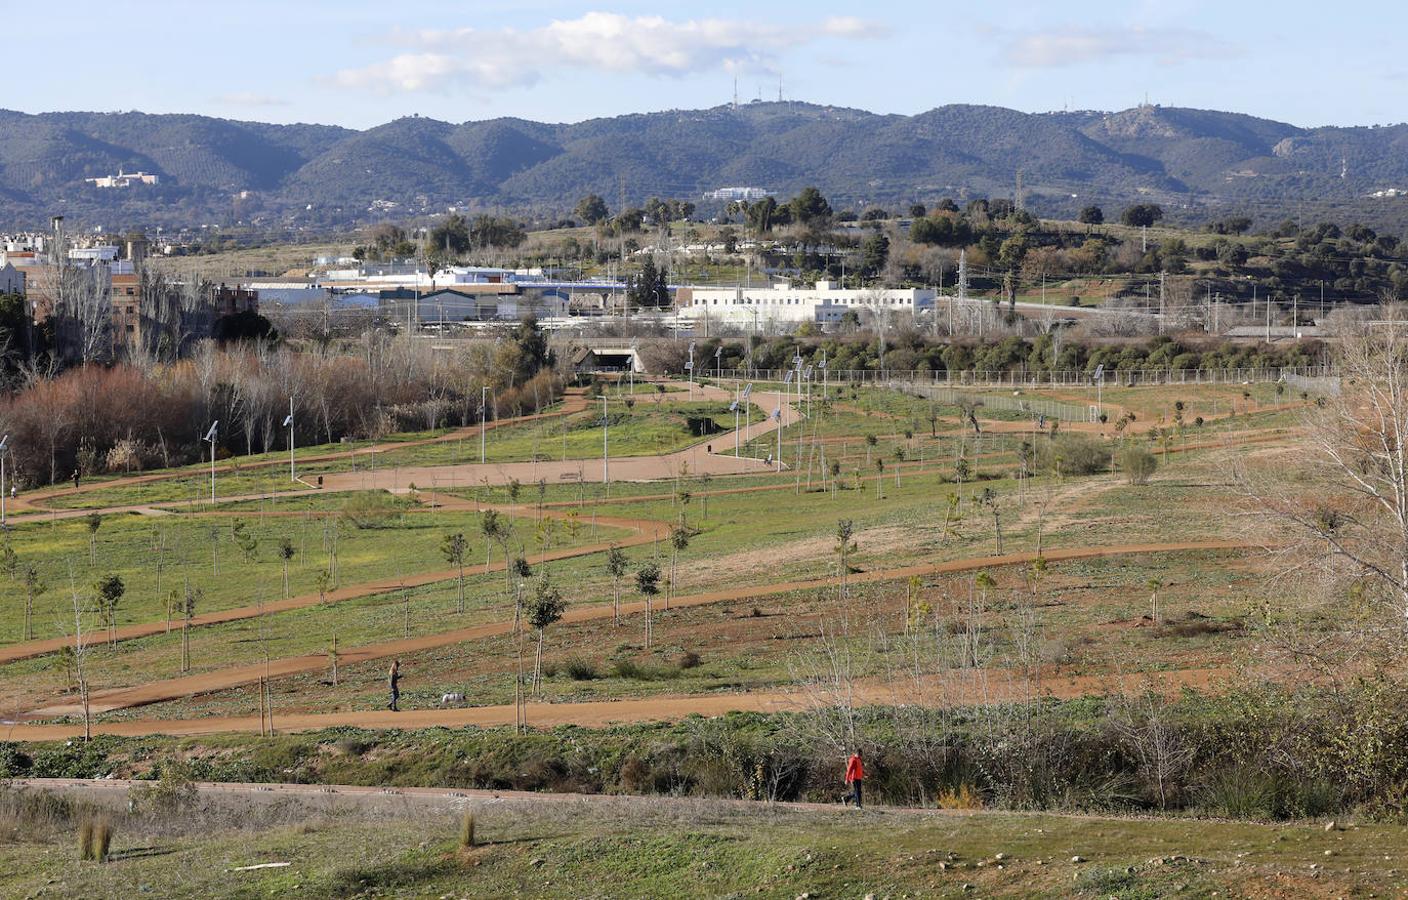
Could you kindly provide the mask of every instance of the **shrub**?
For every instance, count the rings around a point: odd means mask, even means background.
[[[79,851],[81,860],[89,860],[94,859],[94,821],[85,818],[79,825]]]
[[[1119,468],[1124,474],[1129,484],[1134,485],[1142,485],[1147,483],[1157,467],[1157,459],[1149,450],[1142,446],[1130,444],[1124,447],[1117,453],[1116,457]]]
[[[692,651],[685,651],[677,658],[676,663],[677,668],[684,670],[692,669],[698,667],[701,663],[701,659],[699,655]]]
[[[939,794],[936,799],[937,806],[941,809],[970,810],[982,809],[984,805],[980,794],[970,785],[966,783],[960,785],[955,789],[948,789]]]
[[[563,670],[572,681],[589,681],[598,679],[600,675],[596,668],[588,661],[578,658],[573,658],[563,663]]]
[[[93,827],[93,858],[100,863],[105,863],[109,861],[113,829],[110,821],[106,818],[100,818]]]
[[[476,818],[473,811],[466,811],[461,820],[459,834],[459,845],[461,849],[468,849],[476,846]]]
[[[1071,434],[1061,434],[1052,441],[1037,441],[1036,456],[1037,466],[1041,471],[1080,476],[1091,475],[1105,471],[1109,462],[1109,451],[1104,442],[1087,436]]]

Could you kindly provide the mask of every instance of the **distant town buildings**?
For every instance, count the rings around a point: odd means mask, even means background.
[[[127,188],[136,185],[144,185],[153,186],[159,184],[159,176],[142,172],[134,173],[125,173],[120,170],[118,174],[85,179],[86,182],[100,189]]]
[[[750,201],[761,200],[770,196],[775,196],[776,192],[758,187],[725,187],[704,193],[703,199],[708,200],[729,202],[734,201]]]
[[[893,313],[915,313],[933,308],[936,294],[932,289],[844,289],[829,281],[818,281],[813,288],[795,286],[788,282],[760,287],[702,288],[679,288],[676,295],[676,310],[681,319],[696,322],[705,318],[722,325],[736,326],[752,330],[777,326],[810,323],[825,326],[839,324],[848,312],[853,312],[864,321],[866,316],[887,316]]]

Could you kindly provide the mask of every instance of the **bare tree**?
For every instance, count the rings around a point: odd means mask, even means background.
[[[1408,626],[1408,325],[1398,308],[1385,311],[1385,321],[1369,324],[1345,335],[1339,347],[1340,393],[1322,398],[1305,415],[1306,442],[1312,450],[1313,477],[1306,482],[1288,482],[1282,469],[1271,471],[1240,466],[1239,481],[1259,520],[1269,512],[1281,527],[1275,536],[1287,573],[1316,572],[1339,591],[1385,614],[1399,645]]]

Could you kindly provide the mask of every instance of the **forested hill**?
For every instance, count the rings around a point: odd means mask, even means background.
[[[1069,215],[1086,203],[1158,202],[1176,219],[1197,221],[1232,209],[1264,223],[1285,218],[1350,218],[1397,227],[1408,221],[1408,198],[1372,198],[1371,193],[1408,187],[1408,126],[1308,129],[1234,113],[1145,106],[1120,112],[1024,113],[996,107],[949,105],[909,117],[789,102],[759,102],[742,106],[630,115],[561,126],[505,118],[454,124],[413,116],[363,131],[317,125],[274,125],[183,115],[60,113],[32,115],[0,110],[0,226],[39,225],[56,212],[79,224],[118,227],[251,223],[259,227],[327,227],[441,211],[451,205],[545,216],[566,215],[584,193],[637,204],[650,196],[696,200],[705,190],[751,184],[787,194],[814,183],[839,207],[969,196],[1013,197],[1020,171],[1025,206],[1043,216]],[[157,173],[160,185],[101,190],[83,180],[120,171]]]

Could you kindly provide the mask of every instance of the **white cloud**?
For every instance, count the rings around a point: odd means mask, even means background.
[[[659,16],[630,17],[608,12],[590,12],[574,20],[556,20],[532,30],[507,29],[487,31],[470,28],[397,33],[391,40],[407,50],[384,61],[336,72],[329,80],[340,87],[383,92],[433,90],[461,82],[491,88],[528,86],[560,70],[678,76],[720,68],[767,69],[781,52],[822,40],[867,40],[884,34],[882,26],[854,17],[832,17],[815,24],[785,26],[729,19],[670,20]]]
[[[289,105],[287,100],[250,91],[241,91],[221,95],[215,98],[216,102],[224,105],[244,107],[272,107]]]
[[[1002,32],[1003,56],[1009,63],[1028,68],[1052,68],[1102,62],[1128,57],[1146,57],[1164,65],[1172,65],[1197,60],[1228,58],[1240,52],[1234,46],[1209,33],[1197,29],[1132,27],[1121,29],[1068,28],[1042,31]]]

